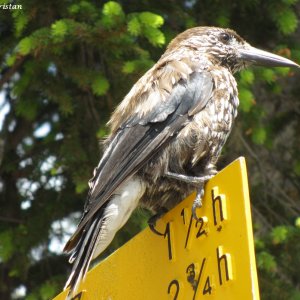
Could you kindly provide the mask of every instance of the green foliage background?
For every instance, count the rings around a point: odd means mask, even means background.
[[[87,191],[87,183],[101,155],[101,145],[97,142],[107,134],[106,124],[112,111],[139,77],[159,58],[168,42],[178,33],[192,26],[207,25],[230,27],[247,39],[251,44],[300,61],[300,33],[298,25],[300,6],[299,0],[267,0],[221,1],[215,0],[157,1],[137,0],[113,2],[102,1],[58,0],[51,1],[23,0],[14,3],[22,5],[22,10],[0,9],[0,86],[5,100],[0,109],[8,109],[0,134],[0,299],[49,299],[60,291],[70,269],[66,258],[53,240],[63,241],[79,218]],[[300,299],[300,99],[299,72],[282,68],[274,69],[251,68],[237,75],[241,102],[238,120],[221,158],[219,169],[240,155],[246,156],[249,171],[261,299]],[[148,216],[138,211],[115,240],[106,255],[144,227]],[[20,295],[20,286],[26,289],[25,295]]]

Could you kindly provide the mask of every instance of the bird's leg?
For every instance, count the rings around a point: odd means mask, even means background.
[[[154,215],[149,218],[148,223],[150,230],[154,233],[158,235],[163,235],[165,234],[160,232],[155,228],[157,220],[161,218],[168,210],[164,207],[160,207],[159,211]]]
[[[180,174],[170,172],[166,172],[165,175],[170,178],[179,180],[180,181],[184,181],[182,182],[198,185],[202,184],[214,176],[210,174],[209,175],[195,176],[191,176]]]

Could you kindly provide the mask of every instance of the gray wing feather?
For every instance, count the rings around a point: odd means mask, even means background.
[[[137,124],[144,125],[151,123],[161,122],[165,121],[170,114],[174,113],[177,108],[181,103],[181,108],[182,112],[187,113],[186,109],[189,109],[188,114],[190,116],[200,111],[206,104],[212,93],[213,83],[211,74],[205,71],[201,72],[195,72],[191,74],[189,80],[181,79],[178,83],[173,89],[171,94],[167,100],[161,101],[159,105],[153,110],[146,115],[141,118],[138,113],[134,114],[125,124],[126,127],[131,127]]]

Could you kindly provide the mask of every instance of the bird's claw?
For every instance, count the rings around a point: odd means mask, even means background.
[[[148,221],[148,225],[151,231],[156,234],[159,235],[163,235],[165,234],[160,232],[155,228],[157,220],[161,218],[167,211],[168,210],[164,207],[161,207],[159,211],[154,215],[150,217]]]
[[[204,195],[204,189],[202,186],[198,191],[192,207],[192,215],[195,220],[198,221],[199,219],[196,212],[197,209],[202,207],[202,199]]]

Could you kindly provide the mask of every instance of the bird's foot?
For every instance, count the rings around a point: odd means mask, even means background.
[[[197,220],[199,219],[197,216],[196,212],[197,208],[203,207],[202,206],[202,201],[204,194],[204,186],[206,182],[210,179],[216,174],[217,174],[217,170],[213,167],[205,169],[205,175],[197,176],[191,176],[180,174],[169,172],[164,173],[167,177],[181,181],[192,184],[198,187],[198,189],[197,194],[192,207],[192,212],[193,218]]]
[[[196,196],[196,197],[193,203],[192,210],[192,215],[194,219],[198,221],[199,219],[196,212],[197,209],[202,207],[202,201],[204,194],[204,185],[202,185],[198,190]]]
[[[165,207],[161,207],[157,213],[149,218],[148,223],[150,230],[154,233],[158,235],[163,235],[165,234],[160,232],[154,227],[156,227],[156,223],[158,219],[159,219],[168,211]]]

